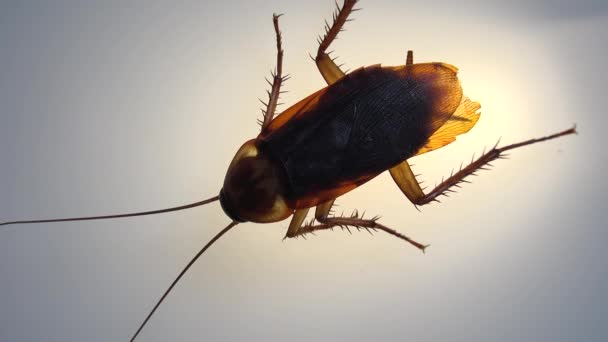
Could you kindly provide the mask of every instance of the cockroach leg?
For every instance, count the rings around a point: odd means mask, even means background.
[[[408,50],[407,53],[406,61],[406,65],[413,65],[413,52],[412,50]]]
[[[290,222],[290,224],[288,230],[287,230],[285,238],[290,238],[296,236],[305,219],[307,214],[309,210],[309,208],[304,208],[306,209],[299,209],[295,211]]]
[[[410,201],[415,204],[425,197],[425,195],[418,182],[407,160],[405,160],[396,166],[389,169],[389,172],[395,182]]]
[[[375,217],[370,219],[363,219],[356,210],[350,217],[324,217],[318,218],[319,224],[310,223],[301,227],[293,237],[301,236],[321,230],[331,229],[335,227],[339,227],[347,230],[351,227],[359,230],[364,229],[370,231],[375,231],[380,230],[406,241],[414,246],[424,252],[429,245],[425,245],[414,240],[394,230],[379,223],[379,217]]]
[[[278,103],[279,97],[281,92],[280,90],[282,83],[288,79],[288,76],[284,77],[282,75],[282,63],[283,59],[282,38],[279,26],[279,17],[282,15],[273,14],[273,23],[276,36],[277,54],[277,61],[276,70],[270,73],[273,79],[272,83],[267,80],[271,87],[267,94],[269,98],[267,103],[263,102],[266,106],[266,110],[262,110],[263,114],[263,119],[260,123],[262,132],[264,132],[274,117]]]
[[[330,216],[331,210],[335,201],[335,199],[326,202],[318,205],[316,207],[315,214],[315,218],[319,221]]]
[[[489,163],[497,159],[505,159],[504,152],[520,147],[553,139],[567,135],[576,133],[576,126],[558,133],[537,139],[532,139],[525,141],[498,148],[498,143],[489,151],[484,153],[477,159],[473,161],[468,165],[444,180],[427,194],[422,191],[419,184],[410,168],[406,160],[390,170],[391,175],[402,191],[410,201],[416,205],[424,205],[434,201],[438,201],[437,197],[448,194],[446,192],[454,192],[453,187],[459,187],[459,183],[468,182],[465,178],[471,175],[475,175],[475,172],[488,169]]]
[[[285,238],[289,238],[297,236],[298,231],[302,226],[310,208],[303,209],[299,209],[295,211],[290,222]],[[330,215],[331,209],[334,203],[335,199],[331,200],[316,206],[315,214],[315,218],[320,221]]]
[[[316,231],[331,229],[335,227],[346,229],[350,232],[349,227],[359,230],[364,229],[370,232],[380,230],[406,241],[424,252],[428,246],[420,243],[394,230],[379,223],[379,215],[370,219],[365,219],[356,210],[349,216],[329,217],[330,211],[335,199],[316,206],[316,210],[315,217],[319,224],[314,224],[314,220],[307,224],[300,226],[304,220],[307,213],[308,209],[297,210],[292,219],[286,238],[292,238],[300,236],[304,237],[308,234],[312,234]],[[299,228],[292,229],[296,224]]]
[[[306,208],[304,209],[299,209],[295,211],[290,222],[285,238],[291,238],[297,236],[308,213],[310,208]],[[329,216],[335,199],[323,203],[316,206],[315,214],[315,218],[319,221]]]
[[[326,52],[330,45],[338,36],[339,32],[343,31],[343,27],[346,22],[349,21],[348,17],[353,11],[357,11],[354,7],[358,0],[345,0],[341,9],[339,5],[333,15],[333,23],[330,27],[326,20],[325,25],[325,34],[322,38],[320,35],[318,39],[319,45],[317,54],[315,61],[320,72],[323,77],[329,85],[334,83],[345,75],[345,74],[329,55],[330,54]]]

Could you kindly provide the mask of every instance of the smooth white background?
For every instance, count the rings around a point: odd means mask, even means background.
[[[347,68],[378,63],[392,65],[404,63],[406,49],[414,49],[416,62],[443,61],[458,66],[465,94],[482,103],[482,118],[473,130],[448,147],[415,159],[415,169],[431,185],[502,136],[504,144],[544,135],[578,124],[580,134],[513,152],[510,160],[500,161],[451,198],[416,211],[386,174],[338,200],[339,210],[358,209],[383,216],[382,222],[431,246],[426,255],[385,234],[326,232],[305,240],[282,241],[288,222],[265,225],[243,224],[221,240],[192,268],[144,329],[139,341],[268,340],[565,341],[606,341],[608,278],[606,274],[606,171],[608,155],[605,149],[608,9],[604,1],[515,1],[508,4],[497,1],[381,1],[361,1],[361,8],[333,48]],[[258,97],[265,97],[265,77],[274,66],[275,52],[271,14],[280,11],[285,50],[285,70],[292,75],[284,100],[288,105],[325,85],[307,54],[316,51],[315,39],[334,8],[332,1],[270,1],[139,1],[104,1],[2,2],[0,12],[0,220],[103,214],[156,209],[193,202],[218,193],[227,165],[240,144],[258,133]],[[183,265],[228,221],[217,203],[206,207],[163,215],[119,220],[3,227],[0,231],[0,341],[127,341]]]

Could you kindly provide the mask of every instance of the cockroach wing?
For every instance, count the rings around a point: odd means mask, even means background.
[[[438,130],[434,132],[423,147],[415,153],[419,155],[445,146],[456,140],[456,136],[468,132],[476,124],[480,117],[480,113],[478,111],[481,107],[479,103],[471,101],[468,97],[463,97],[463,101],[453,114]]]
[[[427,63],[404,66],[390,67],[372,66],[358,69],[348,74],[337,82],[309,96],[288,109],[274,119],[266,131],[258,136],[262,148],[283,166],[293,200],[299,203],[296,207],[311,206],[332,199],[353,189],[413,155],[424,146],[430,136],[448,121],[461,103],[462,93],[455,66],[439,63]]]

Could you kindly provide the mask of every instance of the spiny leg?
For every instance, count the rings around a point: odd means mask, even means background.
[[[459,183],[469,183],[465,178],[471,175],[476,175],[477,170],[488,170],[487,166],[493,166],[489,163],[497,159],[503,159],[506,157],[505,152],[516,148],[541,142],[576,133],[576,126],[569,129],[543,138],[533,139],[498,148],[498,143],[489,151],[483,153],[477,160],[472,160],[470,164],[465,167],[461,167],[458,172],[453,173],[439,184],[427,194],[424,193],[410,168],[409,163],[405,161],[390,170],[391,175],[402,191],[410,201],[416,205],[423,205],[435,201],[440,202],[437,198],[442,195],[448,196],[447,192],[455,192],[452,187],[460,187]]]
[[[396,166],[388,170],[395,182],[410,201],[415,204],[421,199],[425,196],[424,192],[412,171],[407,159]]]
[[[283,82],[290,78],[288,76],[282,76],[282,63],[283,59],[282,38],[279,26],[279,19],[280,15],[273,14],[273,23],[276,36],[277,56],[276,70],[270,73],[273,79],[271,83],[267,78],[266,80],[271,88],[267,93],[269,98],[267,102],[260,100],[266,107],[266,109],[262,109],[263,116],[263,120],[258,120],[261,126],[262,132],[266,130],[273,118],[277,107],[280,94],[282,93],[280,89]]]
[[[322,217],[319,219],[320,224],[314,224],[314,220],[299,229],[294,237],[299,236],[304,236],[307,234],[322,230],[333,229],[335,226],[350,231],[349,227],[356,228],[357,230],[364,229],[371,233],[373,231],[381,230],[400,239],[404,240],[424,252],[428,246],[420,243],[400,233],[395,230],[383,225],[378,222],[379,218],[378,216],[368,219],[364,219],[363,215],[359,215],[358,211],[354,211],[351,216],[347,217],[343,216],[335,217]]]
[[[304,208],[306,209],[299,209],[295,211],[290,222],[285,238],[288,238],[295,237],[297,234],[304,221],[309,210],[309,208]]]
[[[392,235],[404,240],[418,248],[424,252],[428,246],[415,241],[408,237],[396,231],[377,222],[380,217],[375,217],[371,219],[364,219],[362,214],[360,217],[358,211],[354,211],[350,217],[338,216],[340,217],[330,217],[335,199],[322,203],[316,206],[315,214],[315,218],[320,224],[315,225],[312,219],[308,224],[302,225],[310,208],[296,210],[291,221],[285,238],[292,238],[300,236],[304,237],[308,234],[320,230],[332,229],[337,226],[350,232],[349,227],[353,227],[359,230],[362,228],[371,233],[371,230],[381,230]]]
[[[302,209],[299,209],[295,211],[290,222],[285,238],[295,237],[304,222],[305,218],[308,213],[310,208],[306,208]],[[317,205],[315,212],[315,217],[318,219],[327,217],[330,213],[335,199],[334,199],[327,202]]]
[[[333,23],[330,27],[329,22],[325,21],[325,34],[322,38],[320,35],[318,39],[319,45],[317,55],[315,59],[316,64],[321,74],[330,86],[346,74],[335,63],[335,58],[333,59],[328,55],[332,52],[326,52],[332,42],[337,38],[339,32],[343,31],[343,26],[348,21],[352,21],[348,17],[352,12],[357,11],[354,7],[358,0],[345,0],[341,9],[337,4],[337,8],[333,15]]]
[[[377,222],[380,218],[377,216],[370,219],[365,219],[355,210],[350,217],[341,216],[337,217],[329,217],[335,199],[334,199],[321,204],[316,207],[315,218],[320,223],[315,225],[313,220],[295,230],[286,236],[290,238],[307,235],[316,231],[331,229],[338,227],[350,231],[349,226],[358,229],[356,230],[365,229],[371,233],[371,230],[380,230],[404,240],[418,248],[424,252],[428,246],[415,241],[408,237],[396,231]],[[294,216],[290,225],[290,231],[293,224],[299,222],[300,226],[309,209],[304,209],[305,213],[301,216],[297,216],[299,209]]]
[[[315,218],[320,222],[331,215],[332,208],[334,204],[335,200],[336,199],[332,199],[332,200],[326,202],[318,205],[316,207],[315,214]]]

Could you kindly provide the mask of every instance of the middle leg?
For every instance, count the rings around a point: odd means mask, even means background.
[[[357,230],[364,229],[370,232],[380,230],[406,241],[424,252],[428,246],[420,243],[378,222],[379,218],[378,216],[368,219],[364,219],[363,215],[359,215],[358,211],[354,211],[351,216],[347,217],[344,216],[330,217],[330,213],[334,200],[332,200],[317,206],[315,217],[319,223],[315,224],[314,220],[300,227],[295,231],[289,237],[305,236],[316,231],[331,229],[338,227],[350,231],[349,227],[356,228]]]
[[[336,39],[339,32],[343,31],[343,25],[349,20],[348,17],[354,10],[354,6],[358,0],[345,0],[341,9],[337,4],[337,8],[333,15],[333,23],[330,27],[329,23],[325,22],[325,35],[318,38],[319,45],[316,58],[314,58],[320,73],[326,81],[329,86],[336,82],[345,75],[345,74],[330,56],[327,50],[333,41]],[[306,215],[309,209],[300,209],[295,212],[285,237],[288,238],[306,234],[300,232]],[[320,221],[327,218],[330,214],[335,198],[324,203],[317,205],[315,212],[315,218]]]
[[[305,235],[317,231],[330,229],[337,227],[349,230],[349,226],[359,230],[364,229],[374,231],[380,230],[394,236],[407,242],[424,252],[429,245],[425,245],[414,240],[402,234],[397,231],[378,222],[379,218],[378,216],[366,220],[355,211],[350,217],[326,217],[318,224],[311,223],[301,227],[296,236],[301,235]]]

